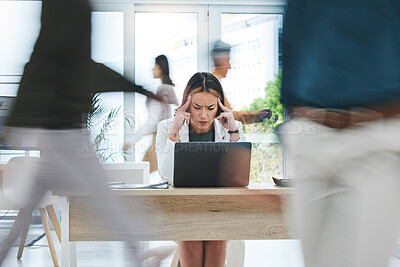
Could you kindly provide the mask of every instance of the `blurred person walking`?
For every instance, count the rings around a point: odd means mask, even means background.
[[[400,37],[400,2],[395,0],[374,1],[370,0],[337,1],[323,0],[289,0],[283,36],[283,65],[282,102],[288,109],[291,119],[279,129],[281,137],[295,161],[296,177],[296,207],[300,235],[306,267],[383,267],[388,265],[400,232],[400,214],[398,210],[400,199]]]
[[[175,93],[174,88],[175,84],[171,81],[168,60],[165,55],[160,55],[155,58],[155,64],[153,70],[153,77],[156,79],[160,79],[162,84],[157,88],[156,95],[163,101],[161,102],[150,99],[148,99],[149,114],[148,129],[149,133],[153,134],[152,144],[148,149],[142,161],[146,161],[150,162],[150,174],[158,169],[156,150],[156,144],[157,124],[161,121],[167,119],[172,118],[172,113],[171,106],[174,105],[178,107],[179,103]]]
[[[20,139],[22,145],[37,146],[41,153],[41,159],[36,172],[32,173],[33,185],[28,196],[23,196],[25,204],[8,237],[0,247],[0,266],[4,260],[10,248],[25,226],[26,222],[30,220],[32,213],[46,192],[50,190],[56,190],[71,193],[78,192],[91,195],[93,206],[98,212],[106,210],[101,216],[108,227],[119,235],[119,239],[128,242],[133,251],[132,255],[136,255],[133,262],[140,266],[136,242],[139,231],[143,230],[142,224],[145,214],[138,212],[133,219],[123,215],[120,204],[112,196],[101,166],[90,144],[89,136],[84,129],[85,115],[88,111],[92,97],[95,92],[116,91],[128,91],[137,92],[156,99],[160,99],[150,92],[136,85],[102,64],[91,61],[91,8],[87,0],[42,0],[41,29],[29,62],[26,64],[15,104],[9,117],[6,140]]]
[[[230,61],[230,57],[231,45],[220,40],[217,40],[214,44],[211,54],[215,67],[212,73],[220,82],[222,78],[226,78],[228,72],[231,68]],[[233,111],[234,119],[240,121],[244,124],[250,124],[263,122],[264,119],[269,119],[273,116],[270,109],[265,109],[261,110],[239,111]],[[225,104],[228,109],[232,110],[231,106],[227,99],[225,99],[226,103]],[[278,117],[274,117],[275,122]]]

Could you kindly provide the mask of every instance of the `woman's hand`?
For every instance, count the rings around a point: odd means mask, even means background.
[[[191,102],[191,96],[189,96],[186,103],[176,111],[175,115],[174,120],[170,129],[169,134],[169,139],[175,142],[179,142],[180,140],[179,132],[185,122],[189,125],[190,119],[190,113],[186,112]]]
[[[234,119],[233,112],[229,109],[224,106],[221,102],[219,98],[217,99],[218,103],[223,112],[221,112],[219,116],[216,119],[229,131],[234,131],[238,130],[236,123]],[[232,133],[230,137],[230,141],[235,142],[239,140],[240,138],[238,131],[237,133]]]
[[[218,103],[223,112],[219,113],[221,114],[216,118],[228,131],[233,131],[237,130],[237,127],[234,119],[233,112],[224,106],[221,102],[219,98],[217,99]]]

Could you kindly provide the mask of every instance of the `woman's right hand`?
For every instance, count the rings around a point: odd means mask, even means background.
[[[180,140],[179,132],[185,122],[189,125],[190,119],[190,113],[186,112],[191,102],[191,96],[189,96],[186,102],[183,106],[176,110],[175,117],[169,132],[169,139],[175,142],[179,142]]]

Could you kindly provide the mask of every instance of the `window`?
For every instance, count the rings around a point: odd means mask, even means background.
[[[21,78],[24,66],[29,59],[31,54],[40,29],[40,24],[41,2],[37,1],[25,2],[27,1],[0,1],[0,34],[1,38],[0,45],[0,96],[15,96],[18,89],[18,84]]]
[[[26,2],[24,1],[0,1],[0,78],[0,97],[6,96],[15,97],[17,93],[20,80],[22,76],[24,66],[29,59],[31,54],[40,29],[40,22],[41,2],[37,1]],[[6,162],[11,158],[17,156],[39,156],[39,151],[9,150],[0,150],[0,162]],[[1,120],[0,129],[5,120],[1,114]],[[9,109],[8,105],[2,109],[0,113],[4,114],[4,108]]]
[[[121,74],[124,75],[124,13],[114,11],[100,12],[96,11],[92,13],[92,59],[97,62],[102,63]],[[106,129],[104,122],[110,122],[107,132],[99,145],[95,145],[101,161],[110,162],[124,162],[122,151],[124,135],[124,107],[123,102],[124,94],[121,92],[107,92],[99,95],[101,101],[106,111],[101,118],[96,118],[97,122],[92,130],[92,137],[98,135],[102,129]],[[106,119],[110,114],[113,114],[111,121]],[[114,115],[113,111],[117,112]]]
[[[153,77],[153,69],[156,57],[162,54],[167,56],[169,62],[170,76],[175,85],[174,90],[180,104],[185,86],[190,77],[199,70],[201,65],[207,66],[202,58],[199,58],[200,51],[204,50],[204,32],[199,32],[199,25],[201,25],[204,10],[196,8],[179,8],[171,6],[162,7],[156,6],[142,6],[135,8],[135,82],[154,92],[155,92],[162,81]],[[136,128],[148,120],[148,115],[145,96],[140,95],[136,95],[135,100],[135,118],[137,123]],[[147,136],[140,141],[136,146],[136,160],[141,160],[145,154],[152,141],[152,136]]]
[[[279,43],[283,21],[283,10],[267,8],[260,13],[260,8],[255,9],[249,8],[244,12],[232,7],[218,7],[210,13],[218,17],[216,21],[220,21],[219,33],[215,33],[215,36],[220,36],[221,40],[228,43],[232,46],[231,57],[231,69],[228,73],[226,78],[221,81],[227,97],[234,110],[256,110],[268,108],[272,109],[275,114],[279,114],[279,123],[283,120],[282,106],[274,93],[278,88],[280,68],[279,56],[281,52]],[[250,179],[252,183],[259,183],[272,182],[272,177],[284,177],[284,158],[283,149],[274,130],[275,124],[264,120],[264,123],[250,124],[244,126],[247,141],[253,142],[251,174]]]
[[[159,13],[137,12],[135,15],[135,79],[138,84],[146,85],[147,88],[155,92],[160,83],[160,79],[154,79],[152,70],[154,66],[154,60],[158,55],[163,54],[168,57],[170,70],[170,76],[175,84],[175,91],[179,101],[182,99],[183,91],[186,84],[189,79],[197,70],[198,37],[197,32],[197,13]],[[144,97],[137,97],[136,105],[141,110],[145,110],[144,102]]]
[[[28,61],[33,50],[33,47],[39,33],[40,27],[41,2],[39,1],[28,2],[22,1],[2,1],[0,4],[0,35],[3,41],[0,42],[0,75],[5,76],[18,76],[22,75],[24,65]]]
[[[136,2],[132,1],[116,4],[111,1],[93,1],[92,31],[92,56],[94,60],[103,63],[149,90],[155,91],[161,82],[152,77],[155,56],[163,53],[169,58],[171,78],[176,85],[175,90],[180,102],[184,88],[189,78],[197,71],[213,71],[213,66],[209,52],[214,41],[220,39],[232,45],[231,58],[231,69],[226,79],[221,80],[229,100],[235,110],[267,108],[277,103],[268,98],[266,89],[275,90],[276,75],[279,74],[281,62],[280,39],[282,28],[284,2],[274,1],[274,5],[268,6],[253,0],[254,6],[249,5],[233,6],[229,1],[221,0],[217,6],[212,0],[194,1],[185,1],[180,5],[169,5],[167,0],[162,6],[154,0]],[[0,95],[8,95],[15,96],[24,65],[28,60],[40,28],[41,1],[0,1],[0,37],[7,41],[0,42]],[[283,153],[271,124],[246,125],[246,138],[254,144],[252,182],[269,182],[272,176],[283,177]],[[110,153],[120,153],[128,128],[123,126],[126,109],[131,109],[137,125],[146,120],[147,114],[144,97],[127,93],[104,93],[100,96],[110,107],[121,108],[121,114],[115,119],[116,127],[109,137]],[[139,145],[135,155],[127,160],[141,160],[147,147]],[[119,155],[113,160],[124,161],[123,157]]]

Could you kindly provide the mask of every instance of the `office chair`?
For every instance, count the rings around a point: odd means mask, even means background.
[[[13,210],[20,210],[24,205],[24,199],[23,194],[28,193],[30,183],[33,183],[32,174],[40,161],[40,158],[34,157],[14,157],[6,164],[0,164],[0,209]],[[53,205],[58,202],[58,198],[52,196],[51,192],[47,192],[38,206],[49,247],[54,266],[57,267],[59,266],[50,229],[47,212],[49,216],[59,240],[61,243],[61,230]],[[22,233],[17,258],[21,259],[27,235],[29,229],[30,221],[26,221],[26,227]],[[16,219],[17,221],[20,211]]]

